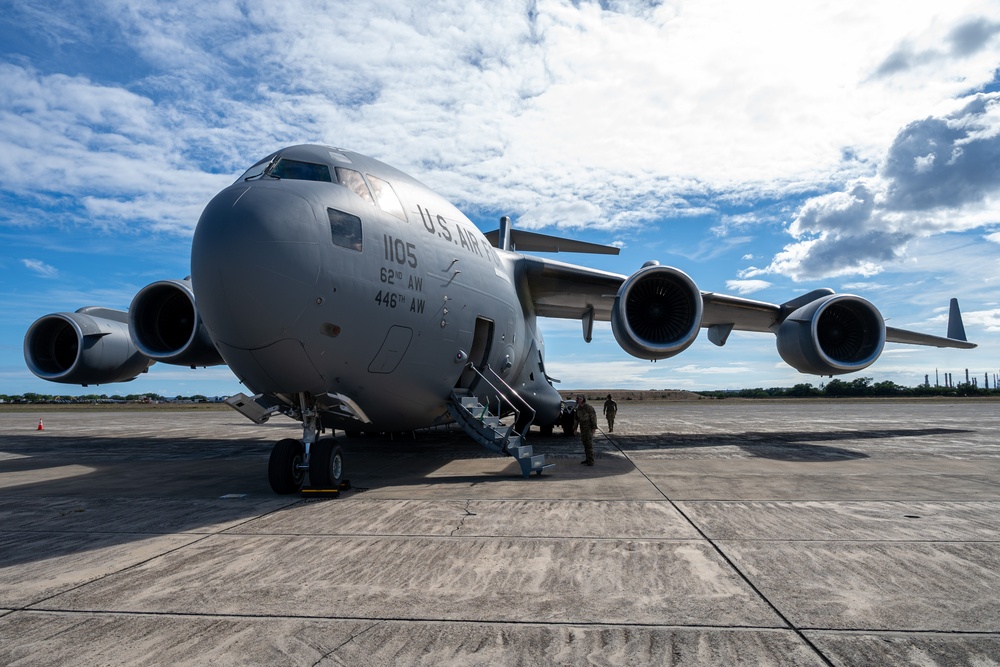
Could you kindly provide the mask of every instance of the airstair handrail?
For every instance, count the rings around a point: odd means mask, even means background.
[[[536,413],[535,409],[522,397],[491,368],[488,363],[483,366],[492,376],[523,404],[523,407],[530,411],[531,415],[524,430],[527,431],[534,420]],[[466,366],[473,371],[495,391],[499,400],[503,400],[515,413],[515,424],[520,421],[520,415],[521,411],[485,376],[471,361]],[[519,435],[524,435],[513,429],[511,429]]]

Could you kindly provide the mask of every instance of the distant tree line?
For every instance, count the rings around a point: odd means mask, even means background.
[[[849,381],[834,379],[817,387],[807,383],[802,383],[789,388],[778,387],[766,389],[762,388],[743,389],[735,391],[712,391],[696,392],[701,395],[716,398],[736,397],[741,398],[799,398],[822,397],[880,397],[995,396],[1000,395],[1000,390],[981,388],[971,383],[960,383],[952,387],[923,385],[908,387],[889,381],[874,382],[871,377],[862,377]]]
[[[20,395],[14,395],[0,394],[0,402],[7,403],[20,403],[93,404],[155,403],[198,403],[215,402],[217,398],[211,398],[201,395],[166,397],[156,394],[137,394],[121,395],[93,394],[81,396],[67,396],[51,395],[28,392]]]
[[[952,387],[923,385],[908,387],[889,381],[874,382],[871,377],[862,377],[849,381],[833,379],[817,387],[809,383],[800,383],[792,387],[754,388],[692,392],[698,395],[715,398],[762,398],[863,397],[873,397],[1000,396],[1000,390],[981,388],[972,383],[960,383]],[[156,394],[138,394],[120,395],[94,394],[70,397],[27,392],[19,395],[0,394],[0,402],[19,404],[114,404],[137,403],[211,403],[220,401],[220,397],[208,397],[201,395],[166,397]],[[666,398],[668,393],[661,393],[660,398]],[[637,400],[644,400],[641,392]]]

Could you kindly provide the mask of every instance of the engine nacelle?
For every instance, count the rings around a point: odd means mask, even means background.
[[[190,279],[181,280],[167,280],[155,282],[141,289],[133,299],[129,311],[129,326],[134,344],[144,354],[153,360],[175,365],[202,366],[218,365],[224,362],[203,323],[196,307]]]
[[[618,343],[628,353],[639,358],[651,360],[668,358],[682,352],[694,342],[701,326],[703,310],[703,301],[700,290],[689,276],[679,269],[648,263],[624,282],[619,289],[611,314],[612,329]]]
[[[57,313],[44,316],[35,321],[27,331],[24,341],[24,356],[29,369],[37,376],[45,380],[69,384],[100,384],[132,380],[154,363],[136,348],[129,335],[126,312],[95,307],[81,309],[73,313]]]
[[[834,375],[860,371],[875,362],[881,354],[886,338],[884,321],[879,311],[867,300],[853,295],[830,295],[802,306],[786,318],[777,332],[777,349],[783,360],[798,371],[820,375]]]

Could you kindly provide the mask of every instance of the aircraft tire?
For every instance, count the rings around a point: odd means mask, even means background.
[[[310,484],[314,487],[321,487],[339,489],[343,477],[344,465],[344,457],[342,449],[333,438],[326,438],[318,441],[311,447],[309,472],[310,476]]]
[[[572,412],[562,415],[561,419],[561,424],[564,436],[569,437],[573,436],[575,432],[575,414]]]
[[[271,488],[276,494],[285,495],[299,492],[304,482],[304,471],[296,467],[302,463],[304,456],[304,448],[301,441],[293,439],[283,439],[276,443],[270,456],[268,468],[268,478]]]

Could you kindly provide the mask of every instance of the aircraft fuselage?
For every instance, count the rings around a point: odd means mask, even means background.
[[[352,398],[379,430],[405,430],[427,426],[446,418],[446,402],[453,388],[474,386],[478,378],[466,366],[487,364],[541,412],[537,424],[556,421],[560,396],[545,379],[541,364],[542,342],[530,310],[519,297],[511,254],[492,247],[471,221],[447,201],[404,173],[359,154],[318,146],[294,146],[267,157],[210,202],[197,225],[192,247],[192,284],[199,312],[225,362],[253,393],[281,395],[337,393]]]

